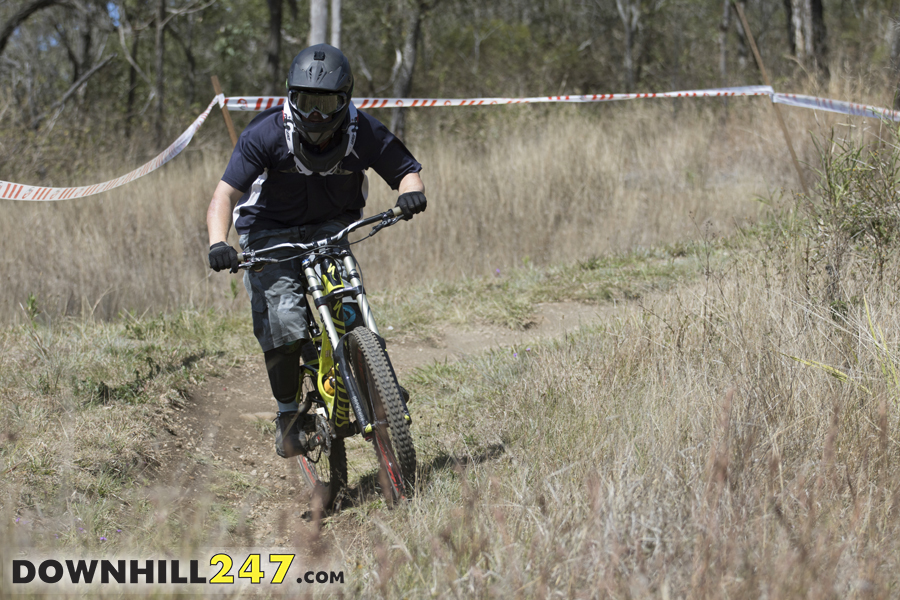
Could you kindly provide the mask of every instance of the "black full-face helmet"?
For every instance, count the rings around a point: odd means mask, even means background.
[[[321,171],[324,164],[335,162],[323,154],[338,154],[338,148],[319,149],[322,144],[330,141],[333,135],[348,126],[350,101],[353,88],[353,78],[349,62],[340,50],[327,44],[318,44],[305,49],[294,58],[290,68],[287,80],[288,105],[293,123],[293,149],[295,156],[314,171]],[[342,154],[337,159],[343,158]]]

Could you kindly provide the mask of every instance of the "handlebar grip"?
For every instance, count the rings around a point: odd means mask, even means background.
[[[398,217],[402,215],[402,210],[399,206],[395,206],[388,212],[392,213],[394,217]]]

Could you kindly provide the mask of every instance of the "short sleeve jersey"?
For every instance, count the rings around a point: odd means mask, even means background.
[[[422,168],[406,147],[379,121],[363,111],[358,111],[358,126],[357,137],[351,153],[344,158],[334,174],[324,176],[316,174],[307,176],[299,172],[286,142],[281,107],[273,107],[254,118],[242,133],[222,178],[224,182],[244,193],[234,210],[234,226],[239,234],[320,223],[343,217],[351,220],[358,217],[366,201],[365,171],[371,168],[396,190],[406,174],[419,172]]]

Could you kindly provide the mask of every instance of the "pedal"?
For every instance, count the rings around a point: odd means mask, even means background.
[[[318,433],[308,434],[305,438],[305,443],[302,444],[306,446],[304,452],[308,453],[309,451],[313,450],[318,447],[324,445],[326,440]]]

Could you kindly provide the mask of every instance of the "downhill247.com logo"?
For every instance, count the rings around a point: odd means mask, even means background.
[[[295,554],[268,554],[267,562],[260,553],[239,556],[237,562],[230,553],[214,554],[207,565],[198,560],[156,559],[141,560],[131,559],[57,559],[49,558],[40,560],[18,559],[11,560],[11,577],[3,577],[12,584],[12,591],[34,591],[34,587],[55,587],[74,584],[85,585],[99,584],[146,585],[230,585],[243,583],[258,584],[279,584],[295,582],[299,584],[344,584],[344,571],[308,570],[294,564]]]

